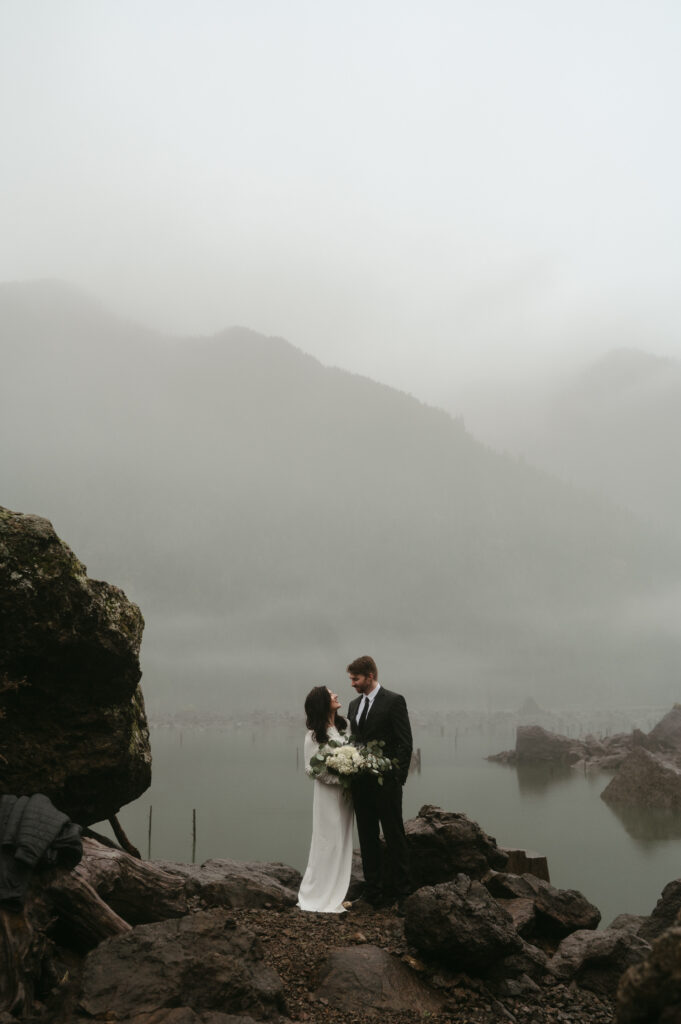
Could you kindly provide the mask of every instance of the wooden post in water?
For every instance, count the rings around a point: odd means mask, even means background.
[[[153,808],[151,804],[149,808],[148,825],[148,838],[147,859],[151,859],[151,848],[152,826],[152,816]]]
[[[196,846],[196,809],[193,809],[192,816],[193,820],[192,833],[192,864],[196,863],[195,862]]]

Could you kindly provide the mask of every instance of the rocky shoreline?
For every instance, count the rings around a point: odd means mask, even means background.
[[[312,1021],[360,1024],[378,1019],[398,1024],[431,1018],[454,1024],[487,1024],[493,1022],[667,1024],[681,1019],[681,879],[668,883],[650,916],[623,915],[599,931],[600,913],[580,892],[552,887],[545,858],[503,849],[466,815],[427,805],[406,825],[414,887],[400,914],[393,908],[371,913],[356,903],[345,916],[304,914],[295,907],[300,873],[285,865],[212,860],[200,865],[145,861],[91,835],[83,839],[83,858],[72,870],[43,863],[30,879],[22,909],[0,907],[0,1024],[256,1024]],[[0,509],[0,794],[44,792],[62,812],[84,825],[110,817],[149,785],[150,754],[138,659],[143,625],[141,613],[117,588],[93,580],[46,520]],[[575,741],[534,729],[535,751],[571,765],[606,768],[608,758],[622,753],[621,773],[630,758],[653,759],[656,773],[650,785],[660,791],[660,764],[675,766],[681,734],[681,707],[677,705],[650,733],[603,741]],[[362,890],[361,873],[356,862],[348,897],[353,902]],[[526,756],[529,747],[521,742],[513,756]]]
[[[516,729],[516,748],[488,756],[487,760],[508,765],[549,764],[591,773],[615,773],[600,795],[606,802],[627,806],[639,806],[675,811],[681,810],[681,704],[675,704],[647,734],[638,729],[601,738],[590,735],[580,739],[554,733],[538,725],[521,725]]]
[[[343,915],[306,914],[295,906],[300,873],[284,865],[214,860],[201,865],[141,861],[89,837],[84,840],[84,859],[72,872],[57,868],[35,877],[23,916],[1,912],[6,929],[29,926],[33,940],[21,986],[15,986],[13,1006],[6,999],[0,1024],[21,1019],[37,1024],[93,1024],[96,1020],[136,1024],[281,1024],[295,1020],[364,1024],[379,1018],[398,1024],[429,1018],[457,1024],[486,1024],[493,1021],[628,1023],[678,1019],[657,1014],[656,1005],[681,1013],[677,976],[681,955],[681,879],[668,885],[650,916],[624,915],[599,931],[600,912],[577,891],[556,889],[543,877],[506,871],[513,857],[464,815],[428,806],[406,825],[412,859],[420,862],[420,883],[399,914],[395,907],[374,912],[359,901]],[[350,896],[361,891],[361,873],[355,864]]]
[[[239,920],[257,934],[263,944],[265,961],[277,971],[282,980],[290,1019],[310,1022],[327,1021],[331,1024],[374,1024],[379,1017],[394,1024],[413,1024],[424,1020],[424,1010],[388,1010],[384,1005],[380,981],[372,967],[371,951],[379,949],[403,963],[442,1001],[440,1009],[428,1011],[428,1018],[456,1024],[489,1024],[503,1020],[544,1024],[571,1023],[606,1024],[614,1020],[613,1000],[559,981],[549,988],[520,996],[495,995],[485,983],[464,973],[427,965],[415,957],[404,936],[404,921],[386,911],[350,913],[340,921],[331,921],[327,915],[311,915],[292,909],[277,915],[267,910],[241,912]],[[353,985],[360,986],[361,1000],[338,998],[338,984],[324,986],[325,965],[335,950],[368,951],[364,958],[367,970],[362,970],[361,954],[353,975],[343,973],[339,982],[351,992]]]

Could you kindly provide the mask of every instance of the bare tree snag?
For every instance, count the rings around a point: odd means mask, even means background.
[[[137,859],[141,859],[141,855],[139,851],[129,839],[116,816],[109,817],[109,823],[117,840],[124,851]]]

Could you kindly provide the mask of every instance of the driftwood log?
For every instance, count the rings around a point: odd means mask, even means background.
[[[31,881],[22,913],[0,910],[0,1010],[19,1016],[31,1014],[35,1000],[43,1000],[63,973],[55,963],[57,945],[84,954],[105,939],[129,931],[134,924],[181,916],[187,913],[188,903],[185,893],[185,879],[151,863],[138,860],[122,851],[105,846],[92,839],[84,838],[84,858],[74,870],[50,869],[37,873]]]
[[[77,1000],[78,978],[70,977],[79,970],[84,957],[104,940],[130,932],[134,926],[177,918],[205,908],[255,906],[282,907],[294,904],[301,875],[293,869],[279,864],[246,864],[219,859],[200,866],[143,861],[115,847],[85,836],[83,840],[84,859],[72,870],[52,868],[34,874],[21,914],[0,909],[0,1020],[4,1011],[17,1016],[29,1016],[51,998],[55,1002],[59,988],[68,982],[75,990],[72,999]],[[40,1019],[69,1020],[61,1015]]]

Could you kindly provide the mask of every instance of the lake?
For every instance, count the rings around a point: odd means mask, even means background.
[[[518,716],[507,712],[456,712],[412,714],[415,747],[421,750],[421,769],[412,772],[404,791],[404,817],[413,817],[424,803],[467,814],[503,846],[526,848],[547,855],[552,885],[579,890],[600,908],[604,925],[621,912],[650,914],[666,882],[681,876],[681,818],[644,811],[617,813],[599,798],[611,775],[531,766],[522,770],[486,761],[485,756],[514,746]],[[207,727],[152,726],[153,783],[140,800],[123,808],[118,817],[131,840],[148,856],[149,811],[152,807],[151,858],[181,861],[192,860],[192,815],[196,811],[196,861],[222,857],[237,860],[280,861],[304,870],[311,828],[312,782],[305,776],[302,755],[304,726],[286,717],[262,716],[260,720],[226,721]],[[629,731],[634,724],[648,731],[668,708],[619,712],[554,714],[548,727],[573,735],[595,732]]]

